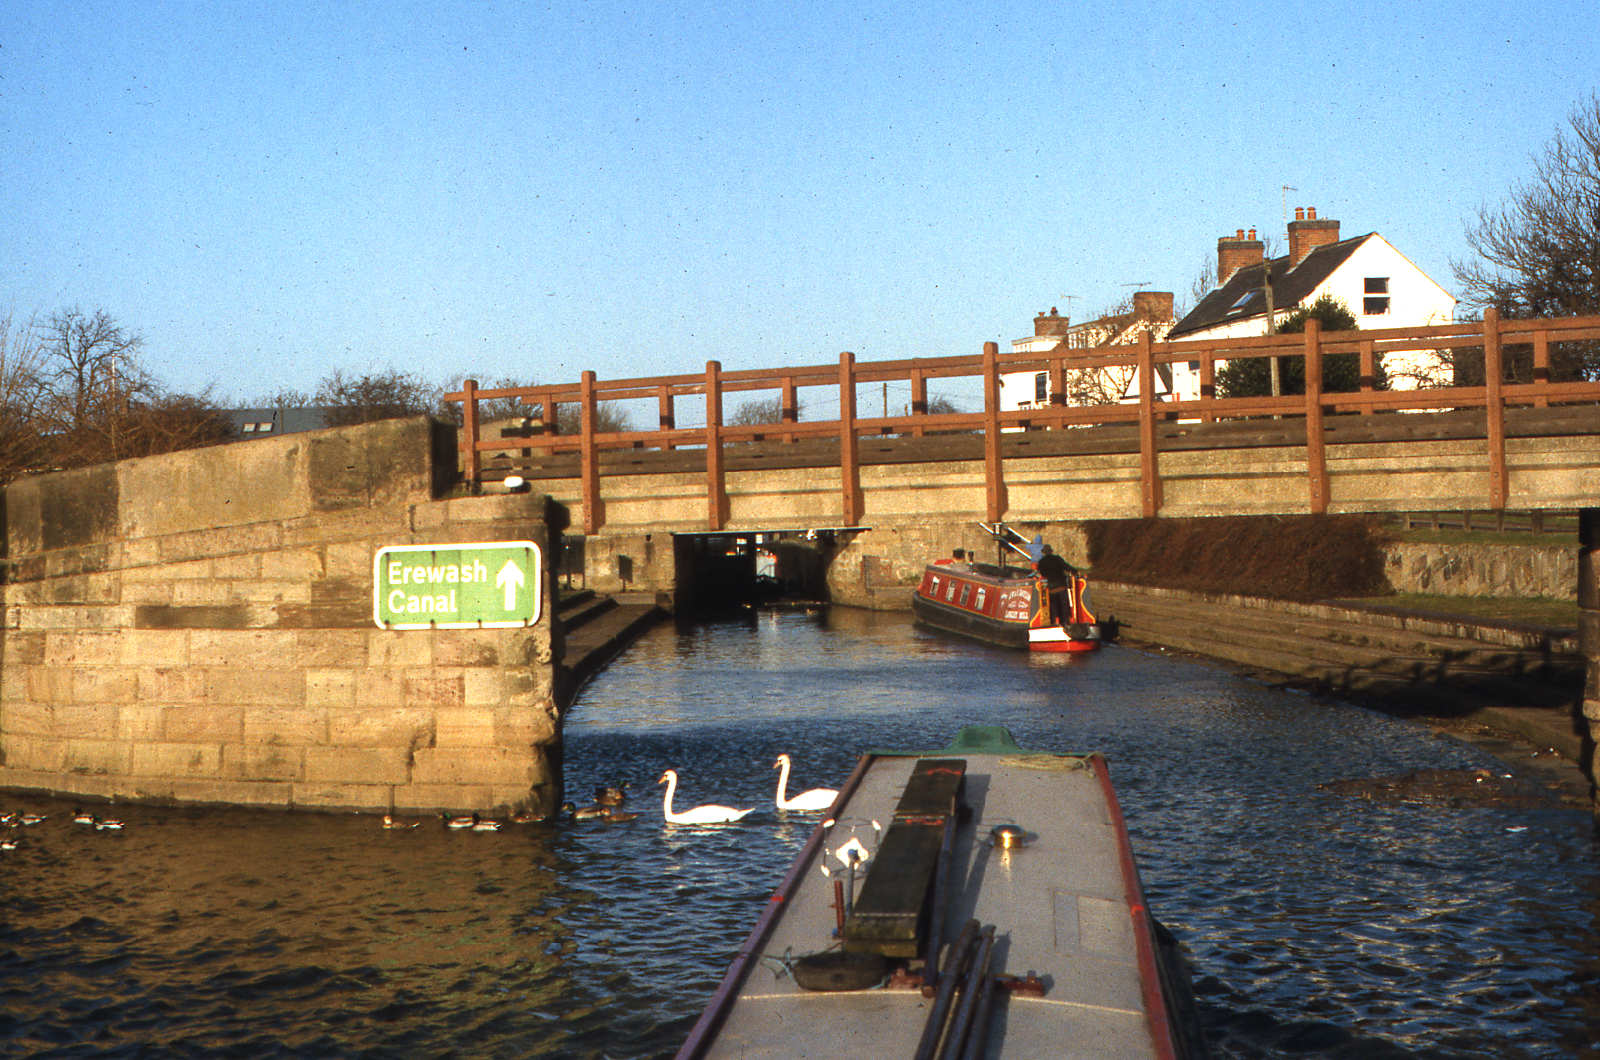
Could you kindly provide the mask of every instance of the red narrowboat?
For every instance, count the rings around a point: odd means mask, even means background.
[[[1069,567],[1065,586],[1051,593],[1044,578],[1031,565],[1042,549],[1036,538],[1029,546],[1019,546],[1010,539],[1021,538],[1004,526],[989,529],[999,543],[1031,561],[1027,568],[1004,563],[986,564],[963,558],[939,559],[929,564],[912,600],[916,620],[923,625],[1003,646],[1047,652],[1090,652],[1114,637],[1114,620],[1101,624],[1089,609],[1086,600],[1087,581],[1080,572]]]

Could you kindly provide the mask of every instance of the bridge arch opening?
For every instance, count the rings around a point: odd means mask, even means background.
[[[699,532],[673,534],[674,554],[675,608],[680,613],[710,613],[756,604],[785,601],[828,602],[827,569],[842,543],[836,530],[827,528]]]

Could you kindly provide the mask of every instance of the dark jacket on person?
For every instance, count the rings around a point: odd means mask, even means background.
[[[1044,552],[1034,565],[1037,572],[1051,588],[1067,586],[1070,573],[1072,569],[1070,565],[1059,556],[1052,552]]]

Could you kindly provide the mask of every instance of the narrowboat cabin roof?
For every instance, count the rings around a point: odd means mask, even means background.
[[[992,1057],[1178,1057],[1198,1038],[1185,1031],[1186,992],[1164,966],[1103,757],[1024,752],[1003,729],[971,735],[934,756],[887,752],[868,754],[843,788],[831,826],[818,826],[678,1057],[913,1056],[929,1034],[959,1035],[962,1007],[973,982],[976,1011],[967,1021],[969,1055]],[[959,762],[956,810],[933,883],[913,872],[916,844],[901,850],[891,837],[907,819],[913,832],[932,823],[942,791],[915,793],[917,778],[941,772],[947,788]],[[800,985],[819,959],[847,963],[885,959],[893,973],[881,982]],[[989,976],[970,979],[940,1010],[968,922],[982,925],[992,943],[971,947],[974,962],[987,955]],[[853,885],[839,854],[856,844],[872,853]],[[944,956],[937,962],[904,957],[908,947]],[[852,896],[847,916],[835,904],[847,886]],[[894,909],[895,893],[910,901]],[[938,983],[920,990],[931,974]]]

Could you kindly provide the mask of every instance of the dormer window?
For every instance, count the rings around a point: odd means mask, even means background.
[[[1390,311],[1389,277],[1366,277],[1364,281],[1363,315],[1384,315]]]

